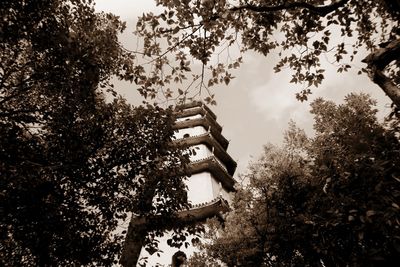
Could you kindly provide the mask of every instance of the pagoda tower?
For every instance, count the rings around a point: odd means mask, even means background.
[[[191,208],[180,212],[179,217],[191,222],[202,223],[208,218],[221,215],[228,210],[234,188],[235,181],[233,177],[237,164],[226,151],[229,143],[227,139],[221,134],[222,128],[216,121],[216,116],[203,102],[190,102],[192,103],[177,106],[176,111],[177,119],[175,125],[176,132],[175,137],[175,142],[182,146],[187,147],[196,152],[190,156],[191,163],[189,167],[190,171],[190,175],[186,181],[188,198]],[[179,249],[168,246],[166,240],[172,236],[167,232],[163,237],[159,239],[159,249],[163,251],[159,256],[155,255],[149,255],[143,248],[139,258],[139,263],[141,257],[147,257],[147,266],[171,266],[173,256],[184,253],[185,257],[189,258],[195,250],[193,247]]]

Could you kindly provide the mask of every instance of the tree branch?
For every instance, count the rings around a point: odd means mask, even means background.
[[[272,12],[284,10],[289,10],[298,8],[302,8],[307,9],[313,13],[317,14],[321,16],[325,16],[330,13],[345,5],[349,0],[339,0],[328,5],[322,6],[315,6],[306,2],[291,2],[293,3],[284,2],[283,4],[274,6],[264,6],[260,5],[260,6],[248,4],[231,8],[230,11],[249,10],[261,13],[268,12]]]
[[[397,39],[386,44],[381,48],[371,53],[365,58],[361,61],[368,65],[367,67],[369,70],[369,75],[372,81],[381,87],[381,88],[394,103],[398,107],[400,107],[400,88],[388,77],[383,72],[386,67],[393,61],[400,60],[400,39]]]
[[[196,28],[195,28],[193,32],[185,36],[179,41],[172,46],[171,46],[164,52],[160,55],[157,56],[157,57],[146,63],[147,64],[153,63],[155,60],[160,59],[167,54],[173,50],[177,47],[184,41],[188,38],[194,35],[203,25],[202,24],[198,24],[200,25]]]
[[[383,73],[383,71],[373,66],[374,67],[370,67],[370,71],[369,75],[371,80],[378,85],[393,102],[397,107],[400,107],[400,88],[388,77]]]
[[[383,47],[371,53],[365,58],[361,61],[368,64],[368,66],[375,65],[379,70],[383,70],[388,64],[394,60],[400,60],[400,38],[385,44]]]

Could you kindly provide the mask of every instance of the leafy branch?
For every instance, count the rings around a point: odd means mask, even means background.
[[[246,4],[241,6],[237,6],[229,9],[232,11],[248,10],[256,12],[273,12],[285,10],[291,10],[301,8],[307,9],[313,13],[317,14],[321,16],[325,16],[341,7],[345,5],[349,0],[340,0],[329,5],[321,6],[315,6],[306,2],[284,2],[283,4],[274,6],[268,6],[258,5]]]

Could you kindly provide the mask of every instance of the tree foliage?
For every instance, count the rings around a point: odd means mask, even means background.
[[[110,80],[113,74],[123,79],[130,79],[134,58],[121,47],[116,36],[126,27],[115,15],[100,13],[95,13],[91,1],[79,0],[63,1],[59,0],[5,1],[1,2],[0,43],[0,219],[0,266],[43,266],[90,265],[111,266],[121,252],[124,234],[116,231],[116,227],[131,213],[137,216],[151,216],[156,214],[162,218],[170,218],[175,211],[186,207],[187,198],[183,181],[185,174],[183,169],[188,160],[179,148],[172,145],[174,115],[172,109],[165,110],[154,106],[132,107],[119,97],[110,102],[105,100],[104,91],[113,92]]]
[[[399,55],[400,47],[399,34],[400,2],[384,0],[375,1],[343,0],[284,1],[278,0],[263,1],[257,0],[241,0],[237,1],[221,0],[175,1],[157,0],[157,4],[164,7],[165,11],[160,14],[145,13],[137,23],[137,33],[143,37],[143,54],[153,62],[152,73],[147,76],[143,75],[137,82],[142,85],[142,92],[152,92],[162,90],[169,96],[173,95],[167,85],[174,81],[180,83],[190,78],[189,87],[183,88],[178,91],[180,98],[190,96],[190,86],[197,86],[199,90],[221,83],[228,84],[232,77],[231,70],[239,67],[242,60],[241,56],[235,57],[235,47],[240,47],[240,53],[251,49],[266,56],[273,52],[278,53],[281,58],[274,68],[277,72],[287,66],[294,71],[290,82],[304,84],[303,90],[297,93],[297,99],[306,100],[311,91],[311,87],[318,87],[324,78],[324,69],[321,58],[325,58],[337,67],[338,72],[348,71],[357,53],[365,49],[371,54],[362,61],[367,64],[359,73],[367,72],[373,82],[380,86],[393,102],[400,106],[399,73]],[[202,63],[202,71],[197,75],[191,75],[193,59]],[[206,99],[211,102],[213,94]],[[167,49],[163,50],[164,45],[168,45]],[[175,55],[168,58],[168,54]]]
[[[202,256],[217,266],[219,261],[231,266],[395,266],[399,260],[400,250],[399,210],[400,192],[400,149],[399,137],[393,129],[378,122],[375,116],[374,101],[367,96],[350,94],[346,98],[344,104],[338,105],[320,98],[312,103],[312,110],[315,120],[315,137],[307,138],[303,132],[292,124],[285,136],[286,143],[284,147],[265,146],[263,157],[251,165],[245,177],[249,183],[243,188],[238,189],[234,199],[233,212],[227,215],[223,230],[214,227],[216,223],[211,224],[210,243],[203,245],[203,254],[192,259],[193,266],[197,266],[198,261]]]

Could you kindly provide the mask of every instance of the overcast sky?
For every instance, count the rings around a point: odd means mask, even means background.
[[[312,117],[309,113],[309,105],[313,98],[321,97],[338,102],[342,102],[345,95],[351,92],[363,92],[371,94],[378,102],[378,107],[381,117],[389,112],[389,100],[383,93],[380,88],[373,84],[365,74],[361,75],[356,74],[363,64],[356,61],[353,65],[353,70],[344,74],[338,74],[332,66],[327,65],[326,78],[318,89],[314,89],[310,101],[302,103],[296,100],[295,93],[300,91],[301,87],[289,83],[291,76],[290,70],[279,73],[274,73],[273,68],[277,61],[277,55],[272,54],[267,58],[257,53],[246,53],[244,57],[244,63],[234,75],[236,78],[227,86],[213,88],[218,105],[210,107],[217,116],[217,120],[223,127],[223,135],[231,142],[228,151],[234,159],[238,161],[238,170],[235,175],[246,170],[246,166],[251,158],[255,159],[260,155],[263,145],[267,143],[281,144],[282,140],[282,133],[287,127],[289,120],[293,120],[310,135],[312,135]],[[127,48],[135,48],[136,40],[133,34],[136,18],[146,11],[158,12],[153,0],[96,0],[96,9],[114,13],[129,24],[126,32],[121,37],[121,41]],[[139,104],[142,100],[137,94],[135,85],[123,82],[115,82],[119,92],[123,95],[133,104]],[[360,59],[364,55],[358,55]]]

